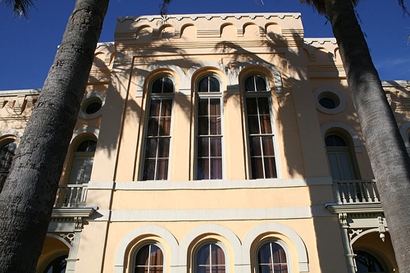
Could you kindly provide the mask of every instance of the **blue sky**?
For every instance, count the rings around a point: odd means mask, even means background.
[[[22,18],[18,19],[12,16],[11,9],[4,6],[3,2],[0,2],[0,37],[3,37],[0,46],[1,57],[0,68],[0,90],[41,88],[51,65],[58,45],[61,41],[67,20],[74,6],[75,0],[37,0],[35,9],[30,10],[29,21]],[[410,79],[410,45],[408,39],[410,32],[410,16],[404,16],[396,0],[362,0],[358,7],[362,28],[365,34],[375,64],[383,80]],[[333,37],[330,25],[323,16],[318,15],[312,8],[306,5],[299,4],[297,0],[266,0],[262,3],[256,4],[254,0],[210,0],[206,1],[184,0],[174,0],[169,8],[169,14],[204,13],[289,12],[301,12],[305,31],[305,37]],[[158,14],[161,1],[157,0],[146,1],[138,0],[111,0],[109,10],[104,23],[103,32],[100,39],[101,42],[113,41],[113,37],[117,16],[134,16]],[[410,9],[410,0],[405,1]]]

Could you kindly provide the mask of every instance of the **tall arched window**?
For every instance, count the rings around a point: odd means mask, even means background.
[[[265,77],[261,75],[253,75],[246,78],[244,82],[246,112],[247,116],[248,136],[248,143],[250,151],[251,173],[251,179],[257,179],[276,178],[277,176],[274,146],[274,137],[272,117],[271,98],[271,92],[268,91],[267,84]]]
[[[329,163],[333,179],[338,180],[354,180],[359,178],[355,166],[355,159],[351,148],[348,140],[345,136],[339,133],[329,133],[325,138],[325,141]]]
[[[2,189],[5,181],[9,173],[13,157],[14,157],[17,144],[13,139],[7,139],[7,140],[0,144],[0,192]]]
[[[147,108],[147,115],[145,147],[142,178],[144,180],[166,180],[168,177],[169,153],[171,136],[171,123],[174,89],[174,85],[171,79],[167,76],[163,76],[154,80],[151,86],[149,104]]]
[[[364,251],[355,251],[356,256],[355,257],[356,264],[357,268],[357,273],[371,273],[382,272],[382,273],[386,272],[381,262],[375,257],[369,253]]]
[[[258,273],[288,273],[288,267],[286,253],[281,245],[273,241],[269,241],[261,245],[257,252]]]
[[[88,183],[90,180],[95,150],[96,148],[96,141],[93,139],[86,139],[79,143],[75,150],[72,165],[71,172],[69,180],[69,184],[81,184]]]
[[[221,124],[222,102],[222,93],[220,89],[220,83],[217,78],[210,76],[202,77],[198,82],[197,97],[197,141],[196,174],[196,179],[222,179],[222,128]]]
[[[199,249],[197,250],[195,260],[195,273],[226,273],[225,256],[223,249],[216,243],[206,243],[201,245]]]
[[[162,250],[155,244],[147,244],[138,249],[135,255],[134,264],[134,273],[162,273],[164,265],[164,259]]]

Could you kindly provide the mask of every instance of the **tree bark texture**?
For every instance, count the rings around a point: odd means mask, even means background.
[[[348,82],[364,136],[371,164],[375,177],[377,186],[380,193],[382,205],[386,218],[400,272],[410,272],[410,212],[407,201],[410,197],[410,161],[398,129],[397,124],[382,87],[380,79],[372,61],[366,41],[357,20],[351,1],[341,0],[326,0],[326,11],[332,25],[333,31],[338,43]]]
[[[50,219],[62,169],[85,89],[103,22],[108,6],[109,0],[77,0],[73,12],[70,17],[62,40],[32,115],[28,123],[13,162],[10,172],[0,196],[0,272],[7,272],[20,273],[35,272],[37,261],[40,255]]]

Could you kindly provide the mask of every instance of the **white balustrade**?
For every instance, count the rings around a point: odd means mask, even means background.
[[[54,205],[54,207],[59,208],[81,207],[85,205],[85,203],[87,195],[87,188],[88,184],[69,184],[65,185],[59,185],[56,198]]]
[[[350,180],[348,181],[334,181],[334,191],[337,203],[340,204],[361,204],[380,203],[380,196],[375,182],[370,180]]]

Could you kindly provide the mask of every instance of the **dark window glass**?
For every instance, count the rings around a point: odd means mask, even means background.
[[[381,272],[386,272],[382,265],[374,256],[369,253],[362,251],[355,251],[356,257],[355,257],[357,269],[357,273],[365,273],[372,272],[370,273]]]
[[[209,243],[204,245],[197,251],[196,258],[196,273],[202,272],[211,273],[211,272],[216,273],[225,273],[226,271],[225,260],[225,256],[223,250],[217,244],[213,243]]]
[[[90,102],[92,103],[88,104],[85,110],[85,111],[87,114],[91,114],[95,113],[101,109],[101,105],[102,106],[100,101],[96,101],[94,102]]]
[[[203,93],[220,92],[220,82],[214,77],[208,76],[201,79],[198,83],[198,93],[197,140],[197,154],[196,177],[198,180],[205,179],[222,179],[222,149],[221,102],[221,98],[219,97],[215,98],[215,95],[211,96]]]
[[[245,91],[251,92],[254,91],[267,91],[267,87],[265,78],[261,75],[254,75],[245,79]]]
[[[274,139],[271,116],[271,104],[269,98],[266,93],[255,93],[253,94],[248,94],[245,100],[246,104],[247,121],[249,137],[248,138],[250,157],[252,175],[250,176],[254,179],[263,178],[277,178],[274,147]],[[246,91],[266,91],[266,82],[264,77],[259,75],[249,76],[245,81],[245,87]]]
[[[163,273],[163,263],[164,261],[163,254],[160,248],[154,244],[148,244],[139,249],[136,255],[135,260],[135,273]]]
[[[94,152],[96,148],[96,141],[92,140],[86,140],[82,142],[78,145],[76,152]]]
[[[65,255],[57,258],[50,263],[43,272],[46,273],[65,273],[66,271],[67,260],[66,262],[67,255]]]
[[[152,85],[152,93],[173,93],[174,91],[174,87],[173,83],[171,79],[167,77],[161,77],[154,81]]]
[[[328,159],[332,176],[336,180],[354,180],[359,179],[354,167],[355,165],[354,156],[352,150],[348,143],[344,138],[339,135],[335,134],[331,134],[326,137],[325,141],[327,152]]]
[[[171,135],[172,110],[173,100],[169,95],[157,95],[149,100],[149,104],[147,121],[145,149],[142,178],[144,180],[166,180],[168,176],[169,154]],[[171,79],[167,77],[163,77],[154,81],[152,85],[152,93],[160,94],[173,93],[174,91],[173,83]]]
[[[332,99],[328,97],[324,97],[320,99],[319,102],[320,105],[328,109],[333,109],[337,107],[336,102]]]
[[[258,252],[258,273],[288,273],[288,268],[287,263],[286,254],[283,248],[278,244],[274,242],[267,242],[261,246]]]
[[[13,158],[14,158],[15,152],[17,146],[16,142],[12,141],[2,145],[0,149],[0,192],[2,189],[5,181],[9,173],[9,172]]]

